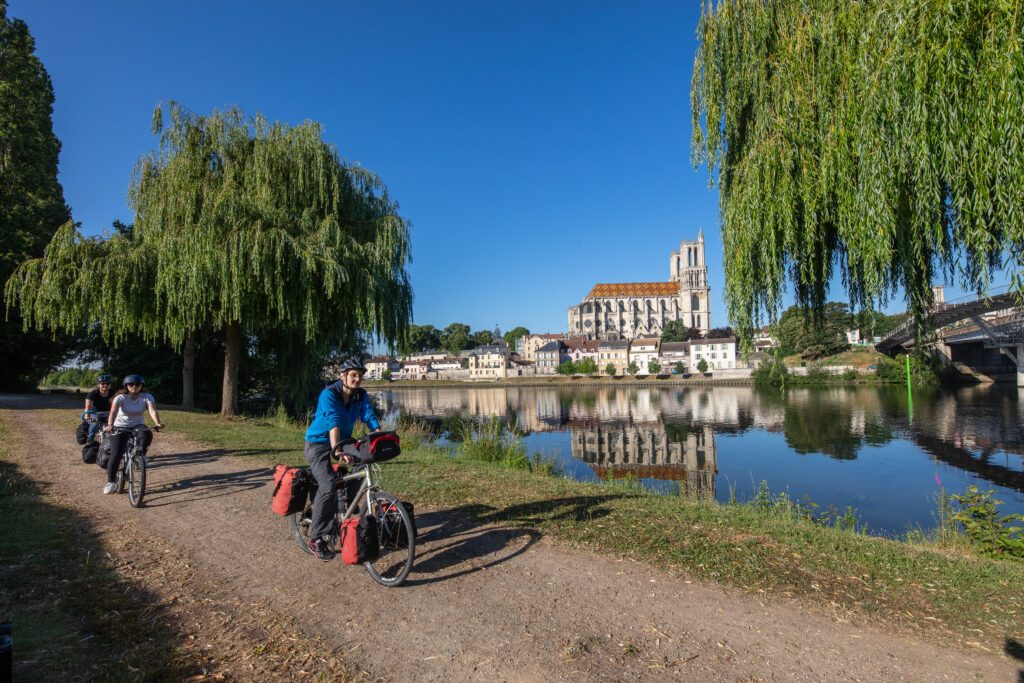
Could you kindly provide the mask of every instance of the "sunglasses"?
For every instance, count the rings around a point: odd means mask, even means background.
[[[141,386],[141,384],[136,382],[130,382],[132,383],[127,383],[126,386],[130,387],[137,386]]]
[[[99,382],[98,385],[101,386],[110,386],[111,383],[109,382]]]

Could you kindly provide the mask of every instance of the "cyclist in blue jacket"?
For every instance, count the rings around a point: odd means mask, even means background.
[[[341,453],[341,442],[350,437],[357,421],[361,420],[373,431],[380,430],[380,424],[366,391],[360,387],[366,368],[358,358],[352,358],[345,361],[339,369],[340,379],[324,388],[319,397],[315,417],[306,432],[304,454],[318,485],[313,504],[309,548],[317,558],[324,561],[332,560],[336,556],[326,536],[338,531],[332,528],[336,512],[336,500],[333,488],[334,475],[331,466],[332,455],[349,462],[350,458]]]

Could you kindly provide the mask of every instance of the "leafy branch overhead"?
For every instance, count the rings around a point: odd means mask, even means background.
[[[1024,6],[1008,0],[951,0],[947,2],[818,0],[704,0],[691,93],[694,130],[692,149],[694,165],[706,164],[719,183],[728,311],[745,341],[764,318],[777,318],[788,279],[800,304],[822,308],[834,268],[838,268],[854,305],[887,301],[901,287],[917,320],[931,301],[930,286],[938,276],[982,292],[997,268],[1006,267],[1017,291],[1024,290],[1020,256],[1024,251],[1024,57],[1022,41]]]

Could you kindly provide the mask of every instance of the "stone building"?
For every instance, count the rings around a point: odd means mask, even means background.
[[[595,285],[582,302],[570,308],[568,313],[569,335],[606,340],[630,340],[640,337],[660,337],[666,323],[670,321],[681,321],[688,327],[696,328],[704,335],[710,328],[710,290],[708,286],[704,239],[701,230],[696,241],[682,241],[679,250],[670,255],[670,278],[668,282],[600,284]]]

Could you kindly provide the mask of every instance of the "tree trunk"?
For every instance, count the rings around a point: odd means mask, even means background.
[[[238,415],[238,370],[241,350],[242,334],[240,323],[233,320],[226,328],[224,371],[222,389],[222,403],[221,416],[227,416]]]
[[[198,333],[194,331],[187,335],[185,342],[183,353],[183,360],[182,381],[183,385],[181,406],[182,408],[191,409],[195,407],[194,398],[194,377],[195,363],[197,351],[197,341]]]

